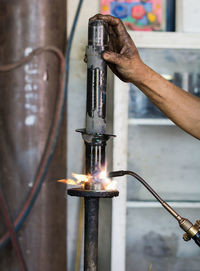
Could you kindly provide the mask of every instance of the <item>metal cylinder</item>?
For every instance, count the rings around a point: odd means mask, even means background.
[[[87,103],[86,126],[86,132],[89,134],[99,133],[102,134],[106,133],[106,94],[107,72],[107,66],[105,62],[101,56],[103,51],[107,48],[108,40],[107,41],[106,23],[101,20],[97,20],[89,23],[88,32],[88,45],[86,50],[88,74],[87,75]]]
[[[86,124],[85,138],[86,150],[86,173],[91,175],[92,177],[91,181],[85,184],[85,189],[92,190],[101,190],[101,185],[98,174],[105,166],[105,148],[106,142],[104,135],[106,131],[106,91],[107,69],[106,64],[101,55],[107,45],[107,38],[105,22],[100,20],[89,22],[88,33],[88,45],[86,50],[88,70],[87,77],[87,101]],[[98,227],[99,205],[99,198],[85,198],[85,240],[84,244],[85,248],[84,253],[84,271],[98,271]]]
[[[97,198],[85,198],[85,232],[84,253],[84,271],[97,271],[98,269],[98,224],[99,204],[99,199]]]
[[[86,124],[86,134],[93,135],[93,137],[90,142],[85,141],[86,145],[86,173],[94,176],[90,183],[86,183],[85,188],[92,190],[101,190],[101,184],[98,177],[99,172],[105,168],[105,150],[106,140],[102,141],[102,137],[106,132],[106,94],[107,72],[107,66],[105,62],[102,57],[102,53],[107,47],[108,41],[108,37],[106,29],[106,23],[101,20],[97,20],[93,21],[90,21],[88,27],[88,45],[86,49],[88,74],[87,72],[87,101]]]
[[[11,215],[15,219],[32,187],[37,167],[41,158],[54,112],[59,83],[59,63],[57,57],[49,53],[44,53],[29,63],[11,72],[0,74],[0,91],[1,95],[0,104],[0,128],[1,132],[0,145],[0,156],[1,164],[0,177],[4,193],[6,197]],[[66,175],[66,126],[64,120],[53,159],[44,183],[33,208],[18,235],[19,239],[29,271],[42,270],[52,271],[57,270],[66,270],[66,205],[63,188],[56,184],[56,180]],[[66,40],[66,0],[51,1],[45,0],[41,1],[35,0],[18,0],[12,1],[2,0],[0,11],[0,65],[12,63],[29,54],[33,49],[48,45],[53,45],[64,51]],[[19,270],[17,261],[11,245],[9,244],[0,251],[0,270]],[[0,235],[5,234],[6,228],[0,216]]]
[[[94,174],[99,172],[99,169],[105,166],[105,145],[102,146],[102,145],[93,146],[89,144],[86,143],[86,174],[93,173],[93,176]]]

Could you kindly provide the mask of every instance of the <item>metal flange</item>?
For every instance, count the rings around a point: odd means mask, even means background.
[[[73,189],[68,189],[67,192],[68,195],[80,197],[95,198],[108,198],[117,197],[119,195],[119,191],[115,190],[87,190],[80,188],[71,188]]]
[[[109,139],[111,137],[116,137],[115,135],[107,134],[97,134],[99,133],[92,134],[88,134],[86,131],[86,129],[76,129],[76,133],[77,132],[81,133],[84,140],[86,144],[89,144],[94,146],[95,145],[101,146],[102,145],[106,145],[106,143]]]

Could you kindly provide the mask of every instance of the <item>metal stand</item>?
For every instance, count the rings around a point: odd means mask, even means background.
[[[81,133],[85,143],[86,149],[86,174],[92,177],[90,181],[85,183],[85,187],[82,189],[69,189],[68,194],[72,196],[85,197],[85,232],[84,255],[84,271],[98,271],[98,226],[99,204],[99,198],[111,198],[118,195],[119,191],[110,191],[104,190],[103,186],[99,177],[99,173],[103,170],[105,170],[105,153],[106,143],[111,135],[106,134],[106,99],[107,67],[105,62],[101,56],[102,52],[107,48],[108,37],[105,22],[101,20],[98,20],[89,22],[88,37],[88,44],[86,51],[88,69],[87,78],[87,96],[86,129],[80,129],[76,131]]]
[[[68,189],[68,194],[72,196],[84,197],[85,207],[85,214],[84,245],[84,271],[97,271],[98,269],[98,226],[99,206],[99,198],[111,198],[119,195],[119,192],[117,190],[113,191],[109,191],[103,190],[100,191],[88,190],[77,188],[73,188],[75,189]]]

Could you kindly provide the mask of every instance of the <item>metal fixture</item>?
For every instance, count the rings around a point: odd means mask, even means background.
[[[86,124],[86,129],[80,129],[76,131],[81,133],[85,143],[86,149],[86,174],[91,176],[90,181],[85,183],[84,188],[76,188],[68,190],[68,194],[72,196],[84,197],[85,203],[85,228],[84,251],[84,271],[94,271],[98,270],[98,225],[99,203],[99,198],[111,198],[118,195],[120,192],[111,190],[104,190],[99,173],[103,170],[105,170],[105,150],[107,141],[112,135],[106,134],[106,83],[107,67],[105,62],[101,56],[102,52],[107,48],[108,40],[108,36],[106,30],[106,23],[101,20],[89,21],[88,36],[88,45],[86,49],[87,65],[88,69],[87,76],[87,101]]]
[[[120,170],[122,171],[114,171],[109,173],[108,176],[111,178],[118,177],[126,175],[130,175],[137,179],[137,180],[145,186],[148,190],[161,204],[178,222],[180,227],[186,232],[183,236],[184,241],[190,241],[188,240],[193,239],[198,246],[200,247],[200,220],[197,220],[194,225],[187,219],[182,217],[168,204],[162,199],[146,181],[137,174],[134,172],[130,171],[126,171]]]

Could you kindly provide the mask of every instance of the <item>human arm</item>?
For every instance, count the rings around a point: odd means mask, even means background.
[[[98,19],[102,19],[108,23],[108,31],[110,39],[109,47],[109,51],[104,52],[102,56],[107,62],[111,69],[121,80],[135,84],[163,113],[181,128],[198,139],[200,139],[200,99],[174,85],[165,79],[141,61],[137,48],[127,32],[122,22],[117,18],[107,15],[98,14],[91,18],[91,20]]]

